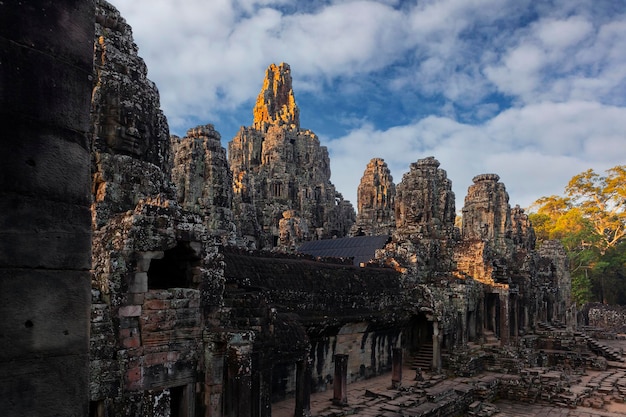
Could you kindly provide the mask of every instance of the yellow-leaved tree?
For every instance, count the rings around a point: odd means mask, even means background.
[[[600,175],[590,169],[573,177],[565,188],[565,195],[539,198],[530,209],[537,210],[529,215],[539,243],[549,239],[557,239],[561,241],[568,252],[574,297],[579,304],[593,300],[615,304],[626,304],[626,165],[619,165],[606,171],[606,175]]]

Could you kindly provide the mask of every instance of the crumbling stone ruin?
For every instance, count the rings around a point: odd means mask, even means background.
[[[14,222],[6,233],[22,246],[37,247],[41,254],[4,247],[0,255],[3,321],[1,335],[17,342],[2,352],[1,407],[12,415],[164,416],[271,416],[275,402],[293,398],[292,416],[311,416],[311,393],[332,392],[332,410],[319,411],[319,415],[352,415],[368,407],[373,415],[492,415],[497,409],[490,404],[498,398],[569,406],[605,406],[608,398],[625,399],[622,352],[596,340],[598,336],[622,338],[624,312],[591,306],[578,315],[570,300],[571,287],[564,249],[555,241],[536,248],[532,226],[521,208],[509,206],[507,191],[496,174],[477,175],[465,198],[461,228],[455,227],[456,213],[451,182],[435,157],[418,158],[396,187],[384,161],[375,157],[366,168],[359,189],[359,217],[330,181],[329,154],[312,132],[301,129],[288,64],[270,65],[256,104],[252,126],[242,128],[224,151],[216,128],[208,124],[189,129],[185,137],[170,137],[155,85],[148,80],[129,25],[109,2],[97,0],[95,6],[78,9],[79,38],[88,41],[87,53],[63,44],[77,69],[63,60],[50,62],[61,74],[74,73],[75,89],[56,91],[79,121],[58,114],[32,127],[37,116],[16,111],[2,116],[16,116],[20,167],[6,157],[3,172],[25,172],[30,182],[6,176],[12,184],[0,202],[27,214],[41,229],[54,225],[39,246],[30,244],[30,223]],[[315,240],[344,243],[357,240],[382,242],[360,267],[352,259],[312,256],[298,251],[302,242]],[[365,393],[363,403],[351,404],[350,385],[389,373],[391,389]],[[30,405],[19,401],[13,379],[42,400]],[[69,157],[50,158],[60,152],[47,146],[51,129],[73,139],[54,139]],[[59,178],[43,178],[38,165],[58,161]],[[17,28],[12,51],[29,55]],[[410,364],[417,372],[409,384],[401,370]],[[59,13],[76,9],[60,0]],[[53,410],[43,408],[58,401],[64,403]],[[35,192],[43,196],[44,204],[32,197]]]

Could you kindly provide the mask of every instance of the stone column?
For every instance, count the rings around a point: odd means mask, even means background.
[[[402,378],[403,356],[402,348],[392,348],[392,388],[398,388],[401,386]]]
[[[440,332],[439,327],[438,321],[433,321],[433,334],[432,338],[433,342],[432,365],[432,369],[437,372],[441,370],[441,344],[443,336]]]
[[[502,346],[507,345],[510,340],[510,310],[509,295],[508,291],[499,294],[500,308],[500,341]]]
[[[335,354],[334,357],[335,365],[335,369],[333,385],[334,392],[333,399],[333,403],[337,405],[347,405],[347,372],[348,354]]]
[[[491,302],[493,303],[490,303],[490,307],[489,320],[491,320],[491,324],[493,332],[495,337],[500,337],[501,328],[499,328],[497,323],[496,322],[496,310],[498,306],[495,302]]]
[[[0,409],[3,416],[85,416],[89,414],[89,333],[91,294],[91,190],[89,138],[95,20],[94,2],[90,1],[62,0],[33,2],[0,1],[0,119],[3,123],[0,143],[0,330],[2,345],[0,352]]]
[[[205,342],[204,354],[205,370],[204,397],[205,417],[221,417],[223,408],[222,403],[224,376],[224,369],[225,343],[212,342],[209,337]]]
[[[511,305],[512,313],[512,321],[511,325],[513,330],[513,335],[516,340],[519,336],[519,310],[518,312],[519,305],[519,301],[517,296],[513,299],[512,306]]]
[[[529,311],[529,307],[526,305],[524,305],[523,308],[524,318],[523,316],[524,324],[524,330],[525,334],[528,334],[530,330],[530,324]]]
[[[294,417],[308,417],[311,415],[310,406],[311,382],[311,365],[308,358],[297,362],[296,369],[296,393]]]
[[[476,337],[476,316],[477,312],[475,311],[470,311],[467,313],[468,321],[468,337],[469,341],[475,341]]]
[[[230,417],[250,416],[252,411],[252,364],[253,334],[243,332],[231,334],[225,357],[225,380],[222,399],[223,403],[223,416]]]

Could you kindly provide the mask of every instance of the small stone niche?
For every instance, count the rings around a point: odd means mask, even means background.
[[[152,258],[148,271],[148,289],[185,288],[197,288],[200,282],[200,274],[199,274],[201,259],[196,252],[191,246],[190,242],[178,242],[175,247],[164,252],[164,256],[160,259]]]

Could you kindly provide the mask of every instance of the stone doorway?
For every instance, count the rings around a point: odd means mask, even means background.
[[[429,320],[424,313],[420,313],[412,317],[404,333],[403,344],[404,350],[408,353],[407,358],[412,368],[431,369],[433,358],[433,322]]]
[[[485,301],[484,328],[487,333],[492,332],[496,337],[500,337],[500,301],[499,294],[495,293],[486,294]]]

